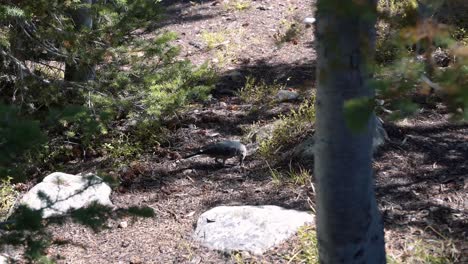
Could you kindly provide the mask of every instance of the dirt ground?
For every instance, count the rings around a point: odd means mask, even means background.
[[[176,31],[180,35],[176,43],[182,47],[181,57],[189,59],[198,65],[206,61],[216,65],[223,76],[214,93],[215,99],[209,104],[199,106],[184,114],[172,132],[171,147],[164,151],[167,155],[148,155],[141,160],[127,166],[131,169],[120,176],[127,180],[111,197],[116,206],[148,206],[156,210],[156,218],[109,220],[109,229],[96,233],[77,224],[70,223],[52,229],[58,241],[71,241],[69,244],[51,246],[48,256],[57,257],[59,263],[236,263],[233,256],[209,250],[192,241],[191,237],[198,215],[215,205],[259,205],[272,204],[300,210],[311,210],[314,194],[310,184],[299,186],[287,183],[275,185],[264,163],[252,156],[246,158],[246,172],[234,166],[220,167],[206,157],[197,157],[187,160],[179,160],[177,155],[183,155],[208,142],[224,138],[238,139],[243,136],[242,126],[258,122],[267,123],[273,120],[268,115],[249,116],[249,106],[242,103],[232,91],[240,88],[243,83],[232,79],[231,72],[238,72],[245,76],[253,76],[271,82],[275,81],[289,88],[303,89],[313,87],[315,58],[313,28],[304,28],[296,38],[282,45],[275,44],[275,39],[281,37],[285,24],[300,21],[314,12],[309,0],[272,1],[249,1],[250,7],[244,11],[230,8],[226,1],[165,1],[168,6],[168,17],[154,29]],[[467,233],[468,229],[468,125],[451,122],[442,105],[424,110],[417,116],[394,123],[386,121],[385,126],[390,139],[376,154],[374,163],[377,195],[380,207],[384,215],[388,254],[401,258],[408,253],[408,243],[415,238],[449,242],[451,249],[466,257],[458,263],[468,263]],[[297,252],[298,238],[294,237],[262,256],[243,255],[244,261],[262,263],[288,263],[288,257]],[[217,32],[224,36],[223,44],[210,48],[207,44],[207,34]],[[97,161],[89,166],[88,170],[102,169]],[[125,220],[129,223],[128,227],[120,228],[118,223]]]

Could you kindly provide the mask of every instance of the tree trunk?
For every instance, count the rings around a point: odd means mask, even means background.
[[[317,4],[317,22],[316,35],[318,58],[317,76],[318,86],[316,105],[317,118],[316,123],[316,139],[315,172],[317,191],[317,231],[320,263],[334,264],[339,263],[360,263],[377,264],[386,262],[382,217],[378,210],[373,187],[372,156],[372,134],[375,124],[375,119],[371,118],[365,130],[358,133],[350,130],[345,121],[344,108],[344,101],[354,98],[374,96],[369,81],[372,76],[370,68],[373,59],[375,44],[375,26],[376,0],[319,0]]]
[[[90,64],[78,61],[78,63],[67,63],[65,66],[65,77],[64,75],[66,81],[85,82],[94,79],[95,75],[95,66]],[[89,7],[84,7],[79,9],[71,11],[71,16],[75,25],[75,29],[78,31],[85,29],[91,30],[93,27],[93,20],[92,13]],[[81,4],[93,4],[93,0],[81,0]]]

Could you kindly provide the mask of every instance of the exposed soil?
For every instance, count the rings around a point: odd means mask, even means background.
[[[206,210],[217,205],[257,205],[272,204],[300,210],[311,210],[314,195],[311,185],[301,186],[285,183],[279,186],[274,184],[265,164],[253,156],[247,158],[245,172],[234,166],[220,167],[210,159],[201,156],[186,160],[177,158],[206,143],[224,138],[239,139],[243,134],[241,127],[259,121],[265,123],[272,122],[271,115],[249,115],[250,106],[242,103],[232,91],[241,88],[242,82],[231,79],[229,72],[238,71],[244,76],[252,75],[270,82],[275,81],[289,88],[301,89],[314,87],[315,52],[313,48],[313,28],[303,28],[297,38],[280,46],[276,45],[274,35],[281,30],[281,18],[290,21],[312,15],[312,8],[307,0],[274,1],[252,1],[249,9],[240,11],[227,9],[223,1],[167,1],[169,13],[157,30],[170,30],[180,33],[176,44],[182,46],[182,56],[198,64],[208,61],[217,65],[224,76],[214,93],[215,97],[210,103],[198,106],[181,116],[172,132],[171,147],[163,150],[154,147],[156,153],[128,165],[127,170],[114,171],[126,181],[111,197],[117,207],[148,206],[156,210],[156,218],[109,220],[109,229],[96,233],[77,224],[71,223],[51,228],[57,239],[72,243],[50,247],[49,256],[57,256],[60,263],[236,263],[232,256],[209,250],[192,241],[191,237],[197,217]],[[380,207],[384,214],[388,253],[397,256],[405,255],[408,239],[416,238],[451,241],[464,257],[459,263],[468,263],[467,233],[468,229],[468,125],[451,122],[443,107],[427,108],[413,118],[394,123],[385,122],[390,141],[379,150],[375,158],[376,189]],[[261,257],[243,254],[244,260],[266,263],[288,263],[287,257],[297,252],[298,238],[294,237]],[[204,32],[223,32],[229,42],[209,50],[201,37]],[[96,164],[88,164],[88,170],[102,169],[111,171]],[[128,227],[118,228],[119,221],[128,221]],[[70,173],[83,172],[70,165]]]

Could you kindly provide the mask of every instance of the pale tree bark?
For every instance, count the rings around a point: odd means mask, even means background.
[[[81,82],[85,82],[94,79],[95,75],[95,66],[91,64],[85,63],[79,60],[79,57],[77,63],[67,63],[65,69],[65,80],[68,81]],[[91,30],[93,27],[93,18],[92,13],[89,7],[83,7],[78,9],[71,12],[71,16],[75,25],[75,29],[78,31],[85,29]],[[81,4],[87,4],[92,5],[94,0],[81,0]]]
[[[358,133],[350,130],[345,121],[344,108],[344,101],[354,98],[374,96],[369,81],[372,77],[370,68],[375,46],[375,20],[376,0],[317,0],[317,20],[316,35],[318,58],[317,76],[318,84],[316,103],[316,140],[315,173],[317,192],[317,231],[320,263],[332,264],[341,263],[358,263],[377,264],[386,262],[382,219],[377,206],[373,187],[372,156],[372,132],[376,121],[372,117],[364,131]]]

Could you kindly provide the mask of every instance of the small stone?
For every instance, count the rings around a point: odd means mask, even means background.
[[[307,25],[312,25],[316,20],[315,18],[311,17],[306,17],[305,19],[304,17],[303,23]]]
[[[227,103],[223,102],[220,102],[219,104],[220,108],[226,108],[227,107]]]
[[[200,43],[194,41],[190,41],[189,44],[194,47],[198,49],[203,49],[203,45]]]
[[[128,225],[127,221],[123,221],[119,223],[118,227],[121,228],[127,228],[128,226]]]
[[[271,8],[271,7],[260,5],[262,6],[258,6],[257,9],[264,11],[270,10]]]
[[[130,242],[128,241],[122,241],[121,243],[121,247],[125,248],[129,246],[130,244]]]
[[[202,262],[202,258],[199,256],[194,256],[190,261],[191,264],[198,264]]]
[[[299,99],[299,95],[297,92],[288,90],[279,90],[276,96],[277,100],[280,102],[292,101],[297,100]]]

